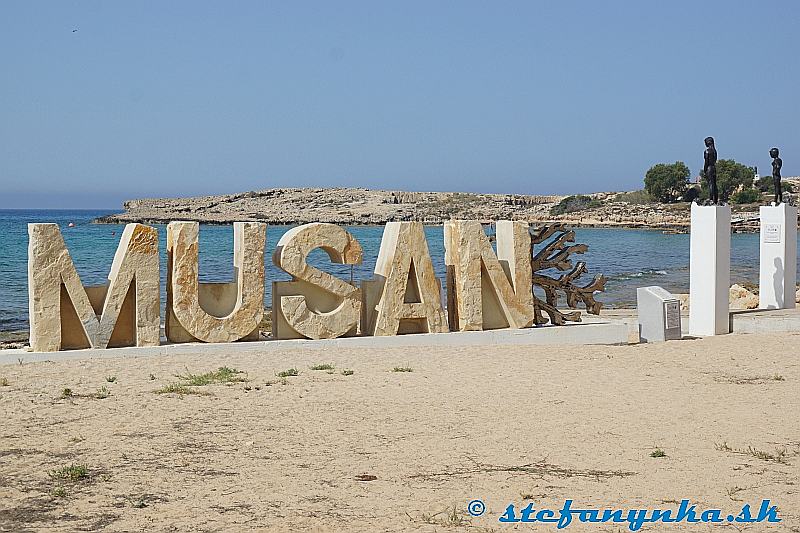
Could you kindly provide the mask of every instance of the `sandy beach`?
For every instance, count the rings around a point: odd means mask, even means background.
[[[765,497],[777,504],[783,523],[737,526],[740,531],[798,531],[800,527],[800,406],[797,334],[737,335],[648,345],[469,349],[298,351],[265,355],[199,355],[72,361],[16,364],[0,367],[0,404],[4,421],[0,433],[0,531],[247,531],[254,530],[377,531],[506,530],[497,519],[509,503],[559,509],[567,497],[583,506],[673,508],[684,498],[699,506],[735,511],[748,501],[756,508]],[[155,392],[223,366],[243,372],[224,375],[236,382],[183,387],[184,394]],[[708,531],[712,525],[646,525],[643,531],[679,530]],[[625,525],[573,525],[568,531],[626,531]],[[466,503],[478,497],[486,503],[485,515],[469,516]],[[300,375],[281,378],[275,374],[294,367]],[[323,362],[335,370],[311,370]],[[536,525],[538,531],[556,530],[552,526]]]

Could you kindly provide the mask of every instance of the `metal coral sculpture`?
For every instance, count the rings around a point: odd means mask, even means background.
[[[577,309],[579,302],[583,303],[588,313],[599,314],[602,304],[594,299],[594,293],[605,289],[606,278],[602,274],[594,277],[586,286],[576,285],[579,278],[588,271],[585,261],[579,261],[573,266],[571,254],[584,254],[588,249],[587,244],[569,244],[575,242],[575,231],[560,224],[552,224],[531,230],[533,286],[541,288],[546,296],[544,302],[534,291],[534,324],[541,325],[550,322],[555,325],[564,325],[566,321],[581,322],[581,311],[563,312],[557,309],[559,294],[563,293],[569,308]],[[557,277],[550,277],[542,272],[553,268],[565,273]],[[552,238],[541,249],[537,246]]]

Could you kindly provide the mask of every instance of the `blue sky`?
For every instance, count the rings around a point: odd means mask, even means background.
[[[2,2],[0,44],[0,207],[117,207],[127,198],[235,192],[269,187],[324,186],[541,194],[640,189],[643,174],[653,163],[683,160],[695,175],[702,165],[703,137],[715,135],[720,158],[732,158],[768,172],[770,146],[781,147],[785,176],[800,174],[799,63],[800,2],[781,2],[527,2],[407,1],[399,2],[99,2]]]

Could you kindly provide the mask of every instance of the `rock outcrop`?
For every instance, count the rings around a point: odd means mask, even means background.
[[[415,221],[427,224],[440,224],[451,219],[474,220],[486,223],[501,220],[519,220],[531,222],[560,222],[572,226],[595,227],[652,227],[682,232],[689,226],[689,203],[663,204],[656,203],[632,204],[616,200],[616,193],[596,193],[589,196],[599,201],[600,206],[561,215],[552,215],[550,209],[566,196],[546,195],[488,194],[437,192],[413,192],[378,190],[359,188],[277,188],[235,194],[186,198],[141,199],[124,202],[125,212],[100,218],[100,223],[167,223],[174,220],[185,220],[216,224],[230,223],[236,221],[258,221],[270,224],[300,224],[320,222],[348,225],[382,225],[388,222]],[[758,213],[738,214],[734,218],[734,227],[742,220],[749,220]]]
[[[734,310],[757,309],[759,305],[759,299],[758,295],[739,284],[735,284],[730,287],[729,294],[729,309]],[[690,305],[689,294],[675,294],[680,301],[682,311],[688,311]],[[797,294],[800,296],[800,289]]]

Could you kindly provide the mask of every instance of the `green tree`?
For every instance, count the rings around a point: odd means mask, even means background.
[[[755,174],[755,169],[742,164],[730,159],[717,160],[716,170],[717,176],[717,184],[720,201],[727,202],[733,193],[740,189],[748,189],[752,188]],[[709,190],[709,186],[704,172],[701,172],[701,185],[703,192],[703,197],[708,198]]]
[[[690,172],[687,166],[683,162],[679,161],[672,164],[660,163],[655,165],[648,170],[644,179],[645,190],[654,198],[661,202],[666,203],[675,202],[685,191],[687,186],[687,182]]]

